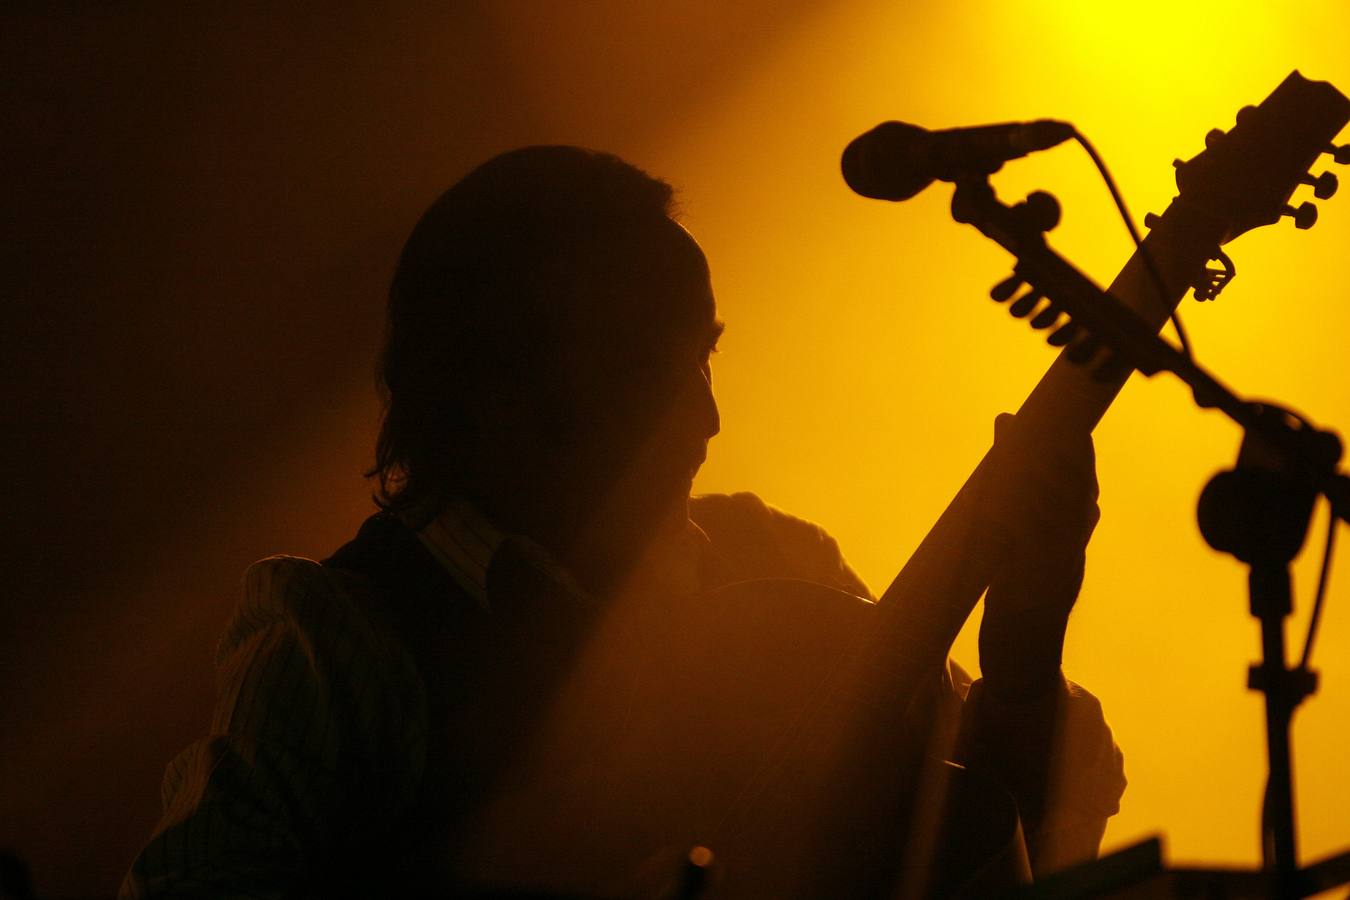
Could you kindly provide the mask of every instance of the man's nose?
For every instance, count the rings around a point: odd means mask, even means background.
[[[706,439],[710,439],[720,432],[720,414],[713,390],[711,374],[705,369],[700,369],[700,374],[698,390],[698,400],[700,404],[701,419]]]

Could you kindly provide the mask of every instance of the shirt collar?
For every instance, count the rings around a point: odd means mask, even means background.
[[[459,499],[450,503],[432,520],[416,532],[419,539],[437,561],[483,610],[491,610],[487,586],[487,573],[493,559],[504,542],[511,540],[531,563],[579,599],[589,603],[590,595],[547,550],[528,537],[506,534],[493,524],[470,501]],[[677,594],[695,593],[700,587],[699,561],[709,536],[690,519],[684,531],[673,541],[651,556],[645,574],[658,589]]]
[[[416,532],[419,539],[432,555],[465,591],[484,609],[489,609],[487,589],[487,569],[506,536],[465,500],[451,501],[440,514]]]

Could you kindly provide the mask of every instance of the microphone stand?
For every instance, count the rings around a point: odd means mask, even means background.
[[[1220,409],[1245,430],[1236,469],[1218,474],[1204,489],[1199,506],[1200,527],[1208,543],[1249,565],[1250,609],[1261,625],[1263,660],[1249,669],[1248,687],[1264,693],[1269,774],[1263,818],[1263,859],[1265,871],[1274,877],[1274,897],[1287,900],[1350,882],[1350,852],[1302,870],[1298,866],[1289,729],[1297,704],[1316,691],[1316,674],[1302,666],[1290,669],[1286,663],[1284,621],[1292,609],[1289,565],[1303,544],[1316,496],[1327,497],[1335,520],[1350,522],[1350,477],[1337,469],[1343,446],[1335,433],[1318,430],[1287,409],[1240,398],[1192,359],[1166,343],[1129,309],[1093,283],[1047,245],[1044,234],[1059,222],[1059,203],[1049,194],[1037,191],[1013,207],[1003,204],[983,175],[958,179],[952,202],[953,219],[971,225],[1009,251],[1017,260],[1013,275],[1037,291],[1106,348],[1106,359],[1098,364],[1097,375],[1108,380],[1124,366],[1150,376],[1167,370],[1189,384],[1198,407]],[[1048,888],[1047,896],[1068,896]],[[1225,892],[1205,896],[1237,896]]]

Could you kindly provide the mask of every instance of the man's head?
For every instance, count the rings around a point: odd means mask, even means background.
[[[658,529],[680,519],[692,476],[718,423],[707,362],[719,331],[705,258],[695,242],[673,218],[671,187],[614,157],[573,147],[530,147],[504,154],[481,165],[440,197],[424,215],[406,244],[390,291],[388,336],[379,374],[389,400],[376,455],[383,505],[416,516],[433,516],[449,498],[468,497],[509,527],[558,542],[540,530]]]

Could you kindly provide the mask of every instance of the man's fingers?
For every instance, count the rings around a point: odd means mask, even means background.
[[[1038,433],[1027,431],[1013,414],[999,413],[994,420],[994,443],[997,455],[1003,457],[1003,464],[1011,469],[1046,470],[1053,472],[1095,472],[1095,448],[1091,435],[1076,432]]]

